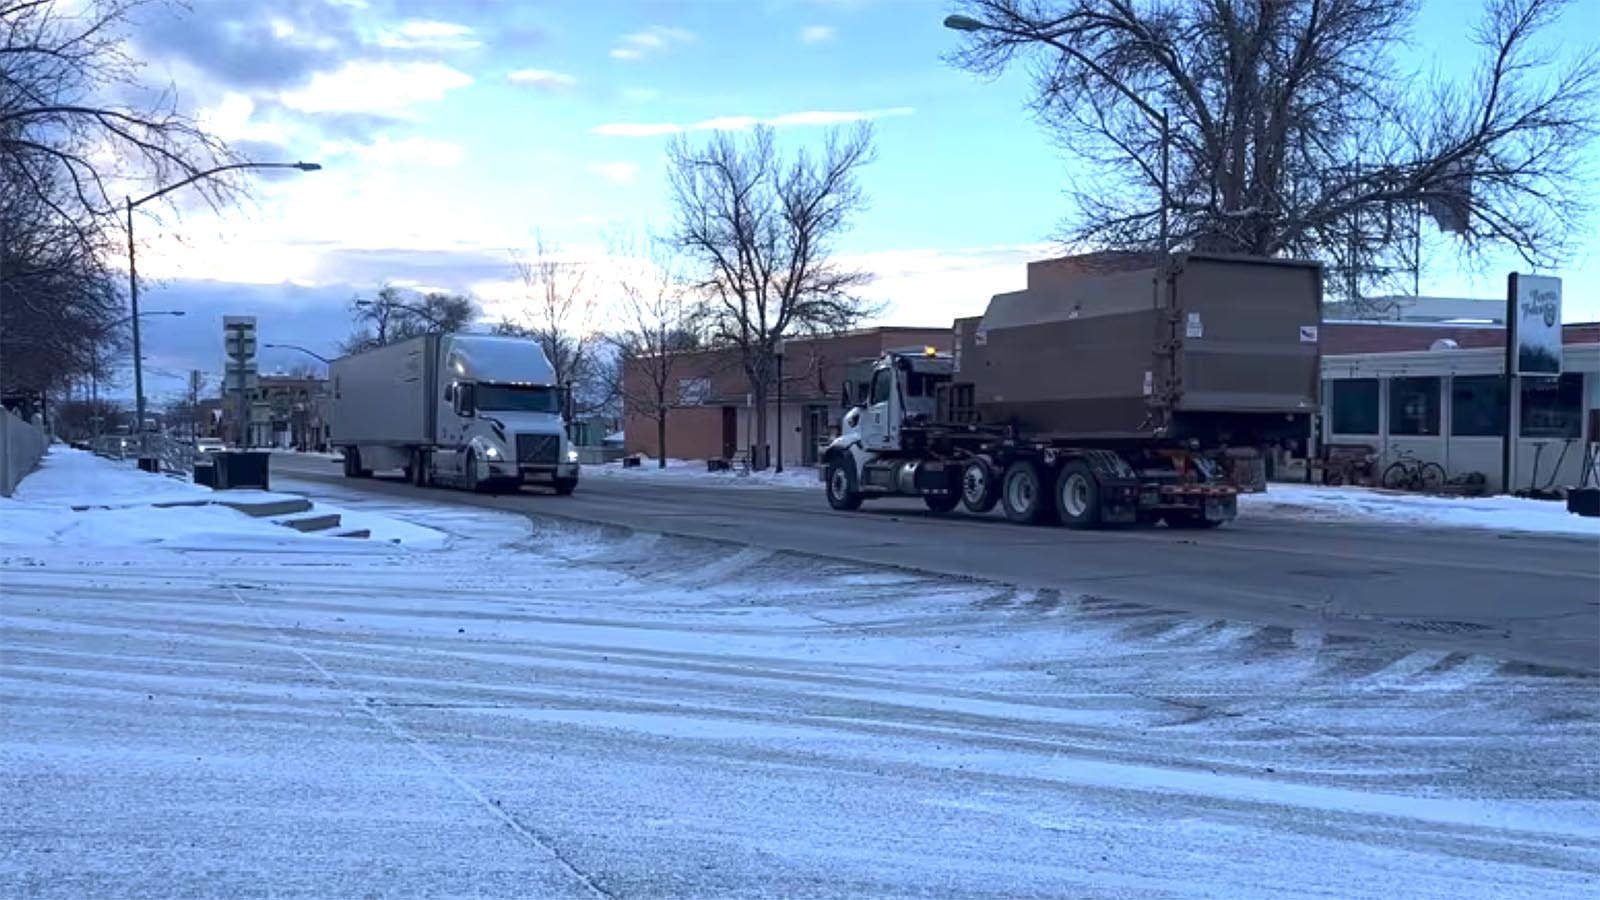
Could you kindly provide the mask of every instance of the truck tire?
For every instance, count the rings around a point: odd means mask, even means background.
[[[1001,487],[1001,504],[1007,519],[1020,524],[1040,524],[1046,520],[1051,510],[1053,491],[1047,488],[1039,466],[1028,460],[1020,460],[1012,463],[1006,470]]]
[[[360,454],[357,447],[345,447],[344,452],[344,476],[351,478],[370,478],[373,470],[361,468]]]
[[[1094,474],[1084,462],[1073,460],[1063,466],[1056,480],[1055,491],[1056,506],[1061,523],[1069,528],[1084,529],[1096,527],[1101,521],[1101,507],[1100,486]]]
[[[578,478],[574,477],[570,478],[558,478],[553,478],[552,485],[554,493],[559,496],[569,496],[574,492],[578,484]]]
[[[828,464],[826,485],[829,505],[835,510],[850,511],[858,509],[863,501],[859,491],[855,474],[852,467],[837,459]]]
[[[923,495],[924,502],[930,512],[937,515],[943,515],[952,512],[962,501],[962,497],[957,494],[951,493],[942,495],[928,494]]]
[[[466,453],[463,475],[463,486],[472,493],[487,493],[488,480],[479,480],[477,472],[477,459],[475,451],[470,450]]]
[[[1000,481],[999,474],[987,459],[977,458],[969,462],[962,472],[962,486],[961,501],[969,512],[980,515],[989,513],[1000,501]]]

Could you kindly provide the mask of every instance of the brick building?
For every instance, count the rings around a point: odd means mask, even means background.
[[[887,350],[933,346],[947,353],[951,337],[950,328],[878,327],[819,337],[797,337],[785,341],[781,415],[782,459],[784,466],[815,465],[819,447],[836,435],[843,412],[841,401],[846,382],[862,360],[875,358]],[[674,354],[668,393],[678,405],[667,416],[667,455],[679,459],[733,458],[755,446],[755,418],[749,383],[735,347]],[[624,424],[626,452],[659,457],[656,422],[641,403],[627,401],[650,394],[649,378],[632,366],[624,374]],[[780,433],[776,383],[769,391],[766,444],[777,449]]]

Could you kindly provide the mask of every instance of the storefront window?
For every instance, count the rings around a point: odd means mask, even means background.
[[[1477,376],[1457,376],[1453,379],[1451,431],[1454,436],[1476,436],[1499,437],[1504,434],[1505,404],[1504,378],[1498,374]]]
[[[1583,377],[1581,373],[1566,373],[1558,377],[1527,377],[1520,380],[1521,407],[1520,431],[1522,438],[1541,438],[1574,439],[1580,437]]]
[[[1440,418],[1440,379],[1436,377],[1391,378],[1389,401],[1389,434],[1403,436],[1430,436],[1439,434]]]
[[[1379,383],[1377,379],[1345,379],[1331,381],[1331,434],[1377,434],[1379,430]]]

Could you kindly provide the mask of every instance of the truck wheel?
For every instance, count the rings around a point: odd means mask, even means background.
[[[469,450],[465,458],[463,481],[465,488],[474,493],[485,493],[488,482],[478,478],[477,459],[474,451]]]
[[[568,478],[558,478],[553,478],[552,485],[555,494],[559,496],[567,496],[573,493],[578,484],[578,480],[576,477]]]
[[[347,447],[344,451],[344,471],[345,477],[356,478],[364,478],[371,477],[372,473],[370,469],[362,469],[359,450],[355,447]]]
[[[1057,479],[1055,493],[1058,515],[1062,524],[1070,528],[1081,529],[1093,528],[1101,522],[1101,504],[1098,481],[1087,465],[1079,461],[1070,461],[1063,466]]]
[[[1052,492],[1045,488],[1039,467],[1030,461],[1022,460],[1013,463],[1006,469],[1001,488],[1001,503],[1005,515],[1010,521],[1023,524],[1039,524],[1045,520],[1050,510]]]
[[[834,510],[849,511],[858,509],[862,502],[862,497],[857,487],[856,478],[852,468],[836,460],[827,466],[827,496],[829,504]]]
[[[968,511],[977,514],[986,514],[996,506],[1000,499],[1000,480],[993,466],[985,459],[974,459],[963,469],[961,502],[965,505]]]
[[[929,494],[923,495],[924,502],[930,512],[939,515],[947,514],[954,510],[962,501],[962,496],[953,493],[940,495]]]

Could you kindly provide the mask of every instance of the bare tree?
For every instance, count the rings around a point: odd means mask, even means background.
[[[174,91],[150,91],[137,81],[139,63],[128,52],[127,35],[133,10],[160,0],[0,0],[0,321],[5,345],[0,354],[0,380],[10,389],[51,390],[99,365],[120,339],[119,276],[105,261],[121,251],[124,239],[116,193],[188,178],[237,158],[178,109]],[[208,178],[195,184],[200,197],[218,207],[234,198],[240,182]]]
[[[350,302],[350,310],[356,329],[342,347],[346,353],[355,353],[429,333],[450,333],[467,330],[480,314],[477,303],[470,296],[433,292],[419,297],[409,296],[399,288],[386,284],[378,290],[372,298],[354,297]]]
[[[684,384],[683,354],[701,347],[701,311],[690,291],[666,259],[655,258],[637,269],[623,273],[618,279],[620,327],[611,337],[618,359],[618,390],[629,414],[653,420],[656,426],[658,467],[665,468],[668,454],[667,429],[669,413],[680,406],[698,403],[693,385]]]
[[[864,124],[850,131],[830,130],[820,156],[803,150],[785,160],[775,146],[772,128],[760,126],[744,141],[721,131],[700,147],[681,137],[669,146],[671,196],[676,222],[668,243],[687,257],[698,270],[696,287],[709,297],[711,338],[738,348],[754,401],[757,439],[764,446],[767,429],[767,398],[774,381],[777,344],[786,336],[837,331],[854,325],[873,310],[853,292],[869,280],[868,274],[840,267],[830,259],[836,239],[848,229],[851,217],[867,205],[857,175],[874,157],[871,128]]]
[[[582,415],[602,409],[615,399],[614,379],[606,376],[608,362],[599,345],[600,296],[584,264],[560,258],[559,250],[546,244],[541,236],[536,238],[532,257],[513,253],[513,264],[526,292],[516,315],[505,317],[491,329],[498,334],[536,339],[551,364],[557,383],[573,385],[575,411]]]
[[[1532,40],[1555,20],[1566,0],[1484,0],[1483,20],[1470,35],[1482,58],[1469,83],[1434,82],[1402,68],[1394,57],[1408,38],[1418,0],[1212,0],[1190,3],[1142,3],[1137,0],[963,0],[968,41],[954,61],[977,72],[999,73],[1025,54],[1032,60],[1036,89],[1033,108],[1042,124],[1074,155],[1090,164],[1071,190],[1077,207],[1064,235],[1072,241],[1117,250],[1156,250],[1160,205],[1160,131],[1135,97],[1170,120],[1172,244],[1200,249],[1329,259],[1348,275],[1333,287],[1358,295],[1363,283],[1416,267],[1424,211],[1470,255],[1507,247],[1536,268],[1557,264],[1585,211],[1579,184],[1581,154],[1600,117],[1600,58],[1592,46],[1561,68],[1548,63]]]

